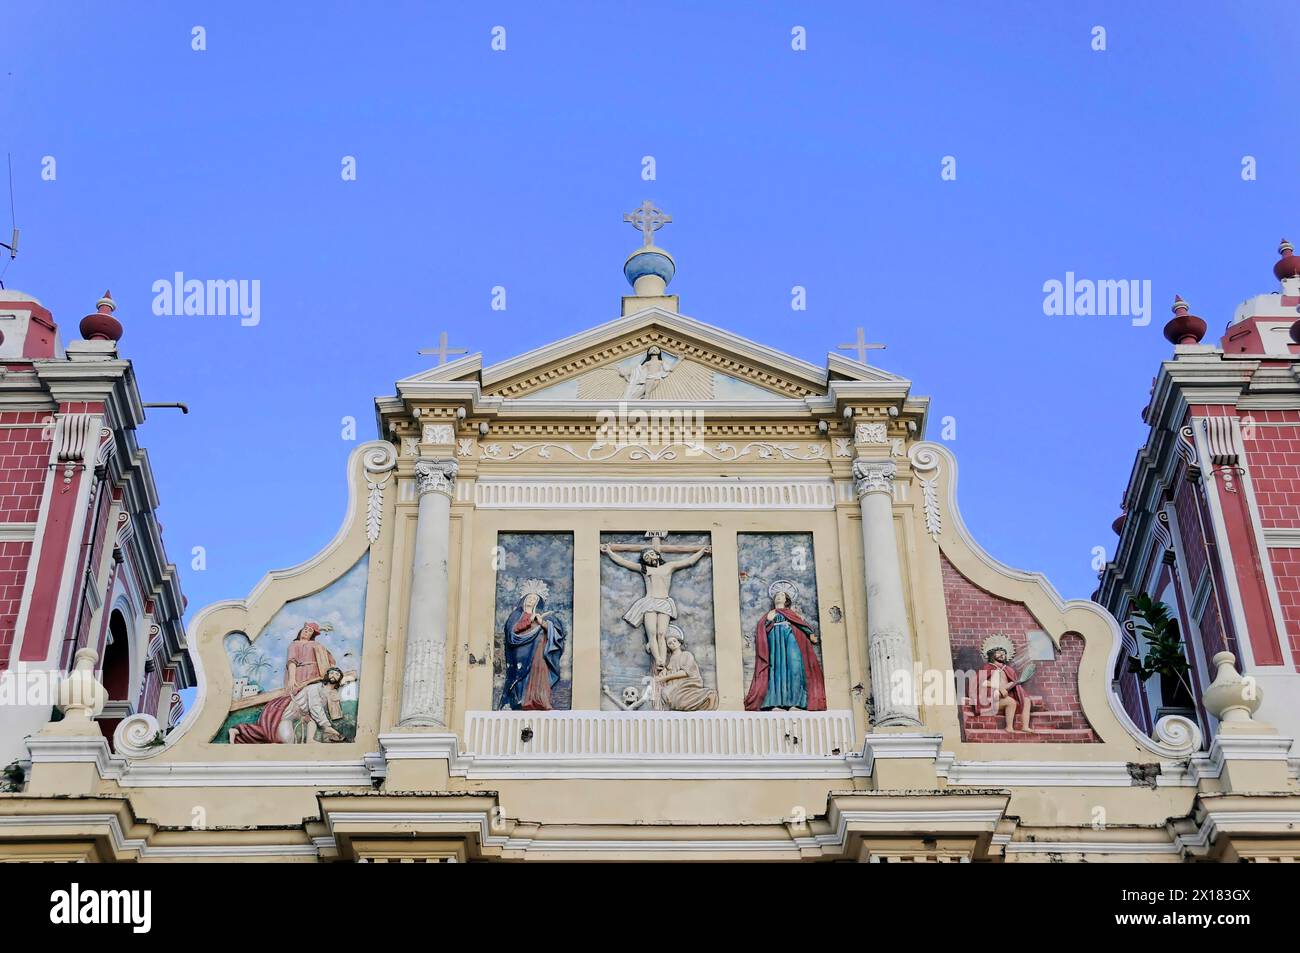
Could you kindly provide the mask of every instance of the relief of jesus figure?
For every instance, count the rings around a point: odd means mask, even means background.
[[[631,625],[644,627],[646,642],[646,652],[652,656],[654,673],[662,672],[667,663],[667,636],[670,622],[677,617],[677,605],[670,595],[672,576],[678,570],[692,566],[704,556],[711,553],[711,546],[705,546],[685,558],[666,562],[657,550],[648,547],[641,553],[639,561],[633,561],[622,556],[609,545],[602,545],[600,549],[617,565],[641,574],[644,578],[645,595],[632,604],[622,618]]]

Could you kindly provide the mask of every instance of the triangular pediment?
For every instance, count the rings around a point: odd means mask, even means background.
[[[728,331],[662,308],[652,307],[594,327],[485,368],[478,353],[407,378],[403,383],[445,383],[475,380],[484,395],[507,399],[550,401],[670,400],[675,402],[798,400],[825,395],[832,380],[906,384],[905,379],[832,352],[823,368]]]
[[[652,308],[605,323],[482,370],[483,393],[510,399],[566,400],[672,400],[676,401],[800,399],[825,392],[825,371],[798,359],[691,318],[659,308]]]
[[[671,311],[654,307],[611,321],[482,370],[483,393],[510,399],[568,400],[608,400],[633,399],[688,401],[712,400],[727,401],[799,399],[826,394],[827,370],[730,332]]]

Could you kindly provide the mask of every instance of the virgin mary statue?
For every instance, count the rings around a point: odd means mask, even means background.
[[[814,647],[819,640],[814,628],[792,607],[797,585],[790,580],[776,580],[768,590],[774,607],[758,620],[755,635],[755,659],[753,675],[745,701],[745,709],[750,711],[782,709],[825,710],[826,701],[822,667]]]
[[[541,579],[527,579],[519,587],[520,599],[504,625],[503,635],[505,679],[497,710],[552,710],[552,691],[561,679],[560,668],[566,637],[562,622],[557,618],[545,612],[545,601],[550,589]]]

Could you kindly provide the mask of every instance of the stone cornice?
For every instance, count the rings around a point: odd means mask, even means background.
[[[703,345],[706,349],[740,359],[729,373],[739,373],[746,365],[767,367],[796,387],[802,387],[806,394],[824,390],[827,373],[821,368],[725,330],[677,313],[658,308],[650,308],[582,331],[519,356],[483,369],[482,378],[485,390],[495,390],[508,383],[535,375],[552,365],[563,364],[572,355],[608,344],[615,347],[621,339],[632,338],[645,331],[657,329],[666,336],[684,339],[680,342],[687,345]]]
[[[711,420],[823,420],[835,427],[846,414],[888,409],[907,438],[919,440],[924,431],[930,400],[911,396],[909,380],[831,352],[825,369],[720,329],[655,306],[543,346],[518,357],[484,368],[479,353],[398,381],[395,394],[376,398],[376,419],[382,436],[404,436],[418,412],[433,407],[462,416],[462,429],[499,421],[588,420],[617,402],[529,397],[553,384],[608,364],[655,342],[688,358],[773,392],[767,400],[637,401],[627,403],[628,411],[665,411],[706,414]]]
[[[33,365],[38,378],[54,399],[60,402],[104,402],[108,427],[134,428],[144,421],[144,413],[130,361],[115,359],[89,362],[78,362],[63,360],[36,361]]]

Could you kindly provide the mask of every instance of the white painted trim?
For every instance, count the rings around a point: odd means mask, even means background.
[[[352,811],[326,812],[331,832],[339,824],[355,825],[372,824],[386,831],[398,826],[421,826],[479,824],[479,843],[484,847],[496,848],[507,852],[540,853],[610,852],[639,854],[756,853],[779,852],[790,853],[795,860],[803,853],[796,840],[727,839],[663,840],[596,839],[592,840],[526,837],[493,833],[489,812],[445,811],[372,812]],[[784,822],[774,820],[773,825]]]
[[[1212,763],[1220,763],[1226,759],[1246,761],[1270,761],[1274,760],[1287,761],[1293,739],[1282,735],[1228,735],[1221,732],[1215,738],[1211,746],[1209,757]]]
[[[1300,398],[1293,395],[1242,395],[1235,405],[1240,409],[1258,411],[1271,410],[1293,410],[1300,409]],[[1284,425],[1277,422],[1257,422],[1256,426],[1275,425]]]
[[[424,826],[477,824],[481,846],[521,854],[614,852],[620,854],[660,855],[667,854],[767,853],[788,854],[796,860],[810,850],[833,853],[843,850],[850,825],[879,825],[893,830],[905,825],[994,827],[1003,817],[1001,810],[951,810],[938,812],[916,811],[841,811],[836,832],[806,836],[789,833],[790,840],[734,839],[651,840],[605,839],[553,839],[494,833],[488,811],[327,812],[326,820],[333,836],[312,838],[307,844],[187,845],[149,845],[144,838],[127,838],[116,814],[77,813],[0,816],[0,828],[18,829],[40,826],[69,827],[106,827],[116,852],[137,852],[141,859],[319,856],[337,849],[336,825],[374,825],[389,831],[400,825]],[[1204,848],[1235,825],[1244,824],[1257,831],[1264,828],[1276,833],[1291,833],[1300,823],[1300,811],[1210,811],[1194,833],[1178,834],[1166,843],[1122,841],[1014,841],[1011,834],[993,833],[992,844],[1007,854],[1037,855],[1062,853],[1133,856],[1171,854],[1181,855]]]
[[[1012,841],[1003,845],[1003,852],[1009,854],[1039,854],[1072,853],[1133,855],[1160,854],[1181,854],[1184,848],[1179,842],[1171,842],[1163,844],[1151,843],[1109,841],[1105,842],[1071,841],[1050,842],[1046,841],[1028,841],[1018,842]]]
[[[451,767],[451,774],[471,780],[557,780],[580,779],[666,780],[681,779],[716,780],[755,780],[850,779],[859,775],[847,756],[832,758],[775,761],[762,758],[666,758],[648,762],[639,759],[606,757],[597,759],[548,758],[544,759],[485,759],[462,757]]]
[[[1266,830],[1271,833],[1292,834],[1300,822],[1300,812],[1288,811],[1215,811],[1211,810],[1193,833],[1177,833],[1168,844],[1143,844],[1139,842],[1045,841],[1007,841],[1002,844],[1005,853],[1024,854],[1074,853],[1131,855],[1150,854],[1176,854],[1183,856],[1191,852],[1205,850],[1222,832],[1229,831],[1234,824],[1247,824],[1252,832]]]
[[[116,779],[124,786],[144,788],[167,787],[305,787],[324,789],[348,787],[373,788],[373,778],[364,760],[335,762],[269,761],[230,762],[224,761],[165,763],[126,761]]]
[[[479,760],[504,757],[532,759],[630,757],[640,759],[688,757],[791,759],[840,757],[853,748],[853,712],[846,710],[785,712],[715,711],[687,712],[661,711],[502,711],[474,711],[466,712],[463,751]],[[522,741],[522,733],[527,732],[530,740]]]
[[[835,833],[798,836],[785,827],[790,840],[735,839],[652,840],[648,839],[555,839],[494,833],[488,812],[447,811],[371,812],[351,811],[327,812],[328,826],[333,833],[336,824],[359,825],[372,824],[385,830],[400,826],[429,827],[442,824],[479,824],[479,844],[506,852],[531,853],[577,853],[610,852],[645,855],[719,853],[789,853],[792,859],[798,859],[811,849],[834,853],[842,850],[847,840],[849,825],[879,825],[890,830],[909,824],[930,826],[973,825],[991,829],[1003,818],[1001,809],[951,809],[943,811],[881,811],[841,810]],[[772,825],[785,824],[787,819],[773,819]]]
[[[1201,461],[1201,480],[1215,538],[1222,543],[1216,547],[1219,563],[1220,575],[1223,579],[1231,617],[1231,629],[1237,636],[1237,646],[1241,656],[1239,660],[1243,671],[1249,672],[1256,667],[1241,595],[1232,563],[1230,542],[1226,529],[1226,521],[1219,496],[1219,485],[1215,483],[1214,468],[1208,448],[1205,427],[1201,425],[1208,417],[1190,417],[1198,461]],[[1228,634],[1225,628],[1224,639],[1226,644]]]
[[[303,844],[280,845],[262,844],[222,845],[184,845],[164,846],[143,844],[140,852],[142,858],[200,858],[214,860],[241,857],[255,857],[264,858],[294,856],[319,857],[320,851],[318,845],[314,842]]]
[[[319,848],[316,843],[284,845],[254,844],[236,845],[180,845],[168,846],[150,845],[142,838],[127,838],[116,815],[110,814],[44,814],[0,816],[0,828],[19,828],[42,825],[65,827],[82,827],[103,825],[107,827],[115,850],[119,852],[138,852],[141,859],[150,857],[167,858],[185,858],[190,857],[215,859],[241,857],[318,856]]]
[[[307,787],[320,788],[343,787],[372,787],[372,772],[364,760],[331,762],[323,761],[218,761],[162,763],[125,757],[111,752],[105,738],[50,736],[34,735],[26,740],[32,763],[54,764],[93,763],[102,779],[115,781],[125,787]]]
[[[830,479],[721,479],[701,480],[665,478],[653,479],[540,479],[481,477],[472,486],[474,505],[481,509],[586,509],[596,506],[606,509],[651,509],[770,510],[776,507],[786,510],[834,510],[836,501],[834,485]]]
[[[1265,548],[1300,548],[1300,527],[1272,527],[1262,529]]]
[[[1137,787],[1124,762],[1079,762],[1003,761],[954,761],[939,775],[947,778],[950,785],[985,787]],[[1157,787],[1195,787],[1198,781],[1180,764],[1161,763],[1161,774],[1157,776]],[[1207,757],[1202,753],[1198,757],[1203,760]]]
[[[816,712],[656,712],[588,711],[557,712],[473,711],[466,714],[463,752],[456,755],[450,769],[455,775],[473,778],[530,777],[671,778],[675,777],[762,778],[852,777],[849,756],[852,752],[854,727],[851,711]],[[388,755],[390,743],[418,746],[419,742],[403,741],[401,735],[383,735],[381,741]],[[435,738],[430,741],[435,750],[443,749],[449,742]],[[526,743],[521,737],[526,729],[531,735]]]
[[[37,523],[12,523],[0,523],[0,542],[24,542],[34,540]]]
[[[911,733],[898,735],[867,734],[865,756],[849,750],[838,756],[781,758],[708,756],[659,758],[598,756],[585,758],[543,756],[483,758],[458,752],[458,737],[452,733],[396,732],[380,735],[381,751],[354,761],[320,762],[284,761],[219,761],[162,763],[136,760],[111,753],[104,738],[31,737],[28,742],[34,763],[94,763],[101,777],[128,787],[247,787],[372,788],[373,779],[386,776],[389,760],[447,760],[451,774],[468,779],[742,779],[809,779],[871,777],[877,757],[935,759],[937,773],[953,786],[996,787],[1135,787],[1124,762],[960,761],[939,748],[942,736]],[[1291,740],[1279,735],[1256,735],[1216,739],[1210,753],[1199,752],[1181,761],[1162,763],[1156,787],[1195,787],[1203,780],[1220,778],[1226,757],[1241,760],[1286,760]],[[1290,777],[1300,776],[1300,758],[1287,761]]]
[[[937,773],[941,776],[947,771],[952,762],[952,754],[942,751],[943,735],[920,732],[868,732],[864,739],[861,756],[853,755],[849,761],[855,777],[871,777],[877,759],[911,759],[933,761],[936,765]]]
[[[564,415],[586,416],[595,420],[610,412],[610,407],[625,404],[630,414],[651,414],[656,411],[687,414],[715,415],[719,417],[790,417],[807,418],[809,411],[805,398],[772,396],[766,399],[740,400],[657,400],[643,399],[614,402],[598,399],[549,399],[537,397],[501,398],[499,413],[518,419]],[[755,387],[762,387],[756,383],[743,381]]]

